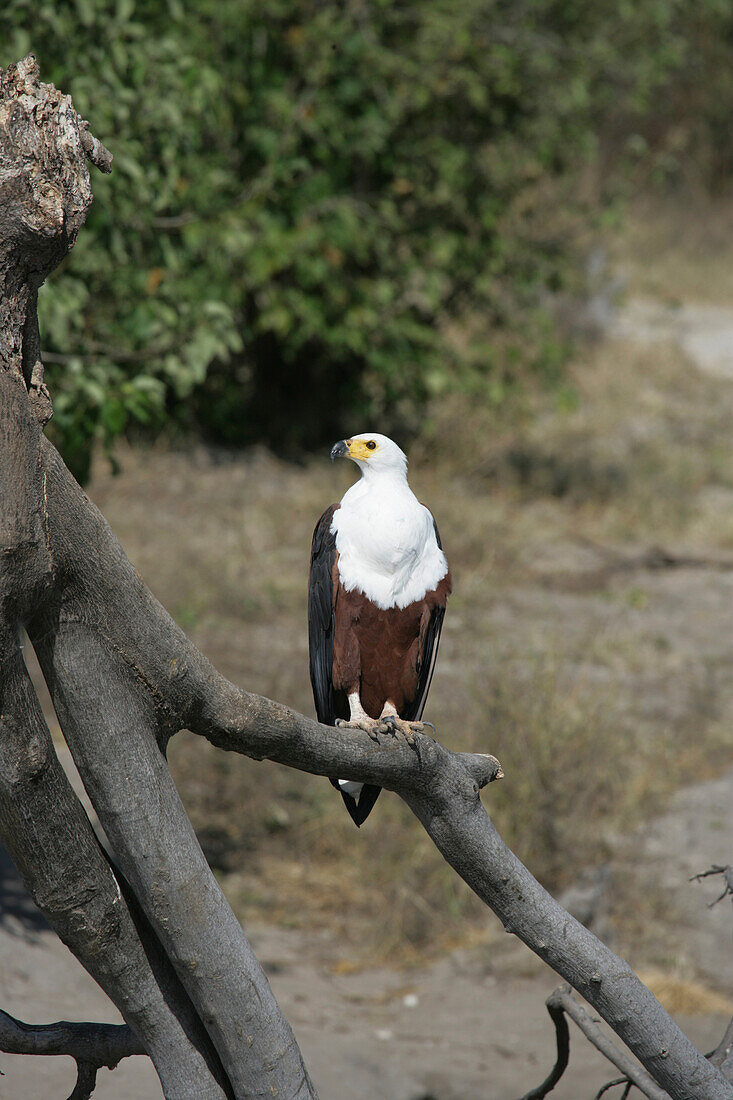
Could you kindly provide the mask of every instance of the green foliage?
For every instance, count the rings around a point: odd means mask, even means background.
[[[214,234],[186,233],[170,225],[169,218],[196,216],[214,220],[226,213],[236,185],[225,148],[212,141],[212,133],[226,125],[227,107],[222,98],[223,75],[201,49],[181,9],[167,3],[95,0],[67,1],[10,0],[0,15],[3,64],[32,49],[40,59],[43,77],[71,94],[77,108],[115,154],[112,176],[94,175],[95,205],[73,252],[54,282],[39,295],[39,314],[44,351],[49,353],[49,382],[56,406],[52,430],[78,476],[86,475],[92,442],[98,438],[108,443],[132,422],[159,425],[169,411],[188,399],[215,359],[228,357],[242,347],[236,295],[229,290],[230,270]]]
[[[547,312],[547,299],[567,282],[581,209],[577,170],[595,157],[598,132],[611,112],[636,120],[650,112],[659,89],[685,58],[685,39],[677,25],[682,1],[574,0],[410,0],[349,0],[188,0],[7,0],[0,15],[1,65],[34,49],[45,77],[66,91],[116,157],[111,177],[94,176],[95,204],[74,252],[40,299],[41,328],[57,410],[52,428],[67,458],[83,477],[94,439],[108,442],[134,422],[158,426],[167,415],[232,445],[261,438],[291,453],[371,422],[398,433],[416,426],[427,399],[452,387],[470,388],[479,400],[497,400],[529,366],[555,375],[565,352]]]

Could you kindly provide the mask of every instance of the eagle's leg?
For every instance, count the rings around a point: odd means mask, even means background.
[[[385,703],[379,720],[386,725],[390,732],[394,734],[401,733],[405,738],[412,748],[416,748],[417,743],[414,734],[423,732],[424,728],[424,724],[420,721],[410,722],[400,718],[393,703],[389,700]]]
[[[361,703],[359,692],[356,690],[348,694],[348,699],[351,717],[347,720],[343,719],[336,719],[335,725],[342,727],[358,728],[366,731],[373,740],[378,740],[378,734],[388,732],[388,727],[381,719],[373,719],[365,711]]]

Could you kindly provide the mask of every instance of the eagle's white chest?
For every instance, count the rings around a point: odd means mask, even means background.
[[[380,608],[404,608],[435,588],[448,571],[447,561],[436,540],[432,515],[413,495],[404,477],[380,476],[362,480],[348,490],[334,514],[331,530],[335,535],[340,581],[347,590],[359,589]]]

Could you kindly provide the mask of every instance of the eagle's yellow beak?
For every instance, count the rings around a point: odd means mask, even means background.
[[[351,439],[342,440],[335,444],[331,451],[331,460],[341,457],[348,457],[356,461],[367,461],[373,454],[376,449],[376,444],[374,440]]]

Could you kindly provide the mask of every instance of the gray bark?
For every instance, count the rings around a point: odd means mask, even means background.
[[[126,1025],[101,1024],[91,1025],[65,1021],[41,1026],[32,1026],[17,1020],[4,1011],[0,1011],[0,1041],[5,1052],[51,1056],[55,1055],[70,1056],[81,1062],[91,1062],[113,1068],[122,1058],[144,1053],[142,1045]]]
[[[86,543],[95,579],[81,601],[65,543],[74,540],[75,518],[67,511],[62,525],[48,503],[57,476],[74,489],[74,507],[87,501],[40,431],[51,410],[42,379],[35,305],[38,286],[73,244],[92,198],[82,141],[83,127],[68,98],[40,82],[34,60],[30,58],[0,76],[0,551],[0,832],[31,894],[53,928],[112,999],[153,1060],[167,1096],[190,1100],[264,1094],[292,1079],[292,1067],[303,1068],[289,1028],[274,1007],[285,1054],[274,1068],[262,1068],[273,1055],[276,1033],[266,1051],[247,1051],[247,1019],[256,1011],[254,997],[241,1019],[232,1019],[238,995],[229,998],[227,1044],[220,1044],[233,1071],[230,1078],[216,1049],[219,1002],[226,1000],[220,972],[233,966],[232,983],[241,994],[239,954],[253,971],[264,1004],[270,991],[202,856],[174,792],[156,737],[158,715],[150,719],[135,676],[119,658],[119,675],[97,663],[90,644],[88,686],[122,700],[122,737],[133,713],[142,718],[129,746],[117,742],[112,758],[95,758],[102,769],[115,759],[116,802],[103,818],[135,880],[141,877],[133,860],[157,859],[157,850],[135,848],[139,821],[152,821],[160,796],[169,799],[157,822],[166,852],[162,863],[151,868],[144,899],[128,901],[60,767],[19,651],[18,636],[22,625],[47,621],[49,634],[35,639],[41,651],[62,663],[74,644],[74,616],[96,620],[95,597],[104,582],[103,546]],[[53,686],[70,740],[80,725],[99,746],[121,715],[117,712],[98,732],[85,724],[83,697],[68,702],[58,693],[65,683],[63,669]],[[195,940],[221,925],[227,932],[210,941],[209,983],[215,994],[201,996],[191,973],[199,961]],[[210,904],[197,905],[204,867]],[[166,951],[171,915],[175,915],[174,950]],[[82,763],[82,779],[93,789],[93,770]],[[198,1004],[186,993],[186,978],[196,991]],[[289,1095],[313,1095],[307,1086]],[[125,819],[121,832],[112,815]]]
[[[230,685],[192,645],[139,579],[100,513],[86,497],[40,430],[51,409],[43,387],[35,308],[36,289],[74,241],[91,199],[83,151],[109,164],[65,97],[40,83],[33,62],[27,61],[0,83],[0,381],[0,829],[26,883],[53,926],[113,1000],[156,1064],[167,1097],[316,1097],[301,1055],[256,958],[204,860],[167,769],[164,752],[169,737],[185,726],[223,748],[320,774],[374,783],[400,793],[448,861],[505,924],[589,1000],[674,1100],[732,1100],[733,1089],[681,1032],[627,966],[556,903],[503,844],[481,804],[479,790],[501,774],[498,762],[489,755],[451,753],[428,736],[417,737],[417,751],[400,738],[385,734],[376,745],[364,732],[321,726],[283,706]],[[17,638],[23,626],[33,642],[79,772],[129,885],[111,870],[62,774],[19,656]]]

